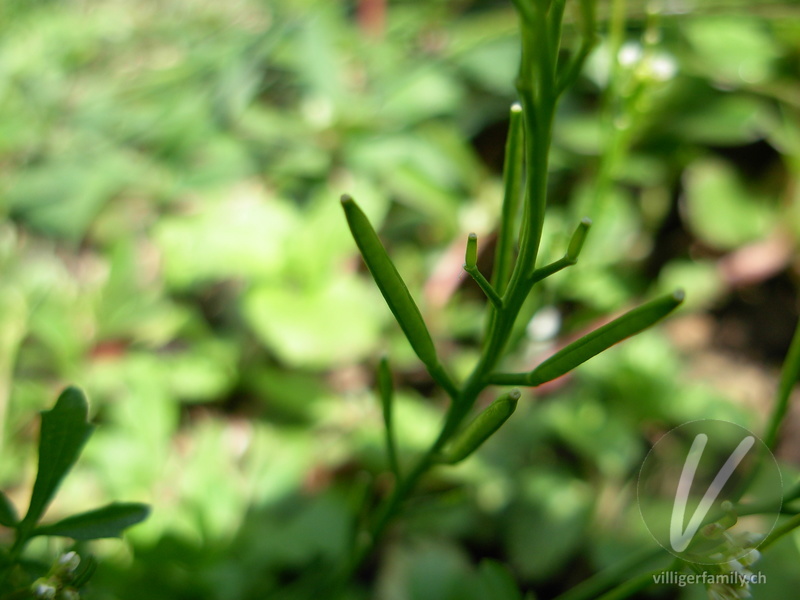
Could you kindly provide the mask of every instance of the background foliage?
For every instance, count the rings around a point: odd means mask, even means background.
[[[139,2],[79,0],[2,3],[0,54],[0,435],[0,483],[19,507],[26,503],[35,464],[33,417],[69,382],[86,388],[99,429],[50,514],[65,514],[123,497],[154,505],[152,517],[121,542],[96,544],[102,562],[89,598],[249,598],[290,591],[299,576],[339,557],[361,497],[385,493],[380,407],[373,390],[376,359],[387,350],[401,375],[398,420],[401,460],[435,435],[442,406],[360,264],[336,198],[344,190],[355,195],[381,233],[453,364],[466,371],[477,354],[482,297],[460,270],[467,231],[489,239],[500,215],[502,151],[518,58],[517,20],[508,3],[470,1],[426,3],[168,0]],[[671,322],[589,362],[574,376],[526,397],[502,434],[462,467],[430,477],[366,575],[377,598],[430,600],[473,597],[490,578],[475,567],[487,556],[508,564],[521,588],[549,598],[651,541],[638,516],[633,481],[649,444],[671,426],[697,418],[724,418],[761,432],[779,365],[797,318],[797,242],[800,235],[800,13],[792,3],[664,3],[660,16],[631,1],[625,30],[608,30],[610,7],[600,4],[602,38],[557,121],[543,261],[560,253],[576,219],[586,214],[596,221],[578,267],[552,278],[526,308],[530,323],[518,332],[517,370],[634,297],[685,286],[689,304]],[[769,580],[757,597],[780,598],[797,581],[798,540],[789,538],[763,562]],[[800,449],[788,434],[779,452],[791,480]],[[702,589],[685,588],[681,597],[702,597]],[[490,243],[479,261],[491,265]]]

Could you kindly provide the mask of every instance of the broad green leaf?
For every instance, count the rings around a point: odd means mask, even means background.
[[[351,197],[342,196],[342,205],[353,236],[365,262],[389,307],[418,357],[428,366],[436,365],[438,361],[434,344],[418,308],[401,277],[367,218]]]
[[[49,504],[65,476],[75,463],[84,445],[90,436],[94,428],[88,421],[88,404],[83,392],[74,387],[68,387],[60,395],[53,410],[42,412],[40,437],[38,470],[28,511],[22,523],[25,529],[32,529],[41,517]]]
[[[632,310],[618,318],[570,344],[542,363],[527,375],[528,385],[537,386],[561,376],[622,340],[647,328],[663,318],[678,306],[683,301],[684,295],[681,290],[654,300]]]
[[[17,524],[19,519],[15,508],[6,495],[0,490],[0,525],[7,527],[15,527]]]
[[[43,535],[67,537],[77,540],[87,540],[120,537],[125,529],[146,519],[150,511],[148,505],[137,503],[113,503],[104,507],[69,517],[52,524],[36,528],[33,532],[33,536]]]

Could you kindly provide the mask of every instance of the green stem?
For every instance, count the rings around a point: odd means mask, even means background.
[[[562,594],[554,600],[592,600],[628,576],[633,571],[638,570],[663,554],[664,550],[660,547],[653,549],[649,548],[645,551],[640,551],[598,573]]]
[[[778,432],[787,412],[792,389],[800,376],[800,320],[798,322],[788,353],[783,365],[774,408],[767,427],[763,442],[773,450],[778,440]]]
[[[759,550],[762,551],[766,549],[775,542],[800,526],[800,514],[799,514],[792,517],[780,526],[772,531],[759,547]]]
[[[666,569],[662,568],[656,569],[642,574],[621,584],[615,588],[603,595],[598,597],[597,600],[621,600],[627,598],[640,591],[654,584],[654,578],[665,571],[674,570],[678,570],[681,564],[680,560],[676,559]]]
[[[564,0],[555,0],[548,13],[543,3],[515,2],[522,16],[522,55],[517,85],[521,99],[524,128],[524,154],[526,175],[519,257],[512,270],[506,287],[501,284],[504,271],[497,275],[498,289],[504,290],[502,298],[475,269],[468,269],[484,290],[494,306],[481,355],[471,374],[460,389],[450,378],[439,363],[429,366],[430,376],[448,392],[451,402],[439,436],[395,487],[383,503],[363,545],[354,548],[353,554],[338,583],[340,592],[368,556],[373,553],[382,534],[420,480],[435,463],[435,458],[448,441],[456,434],[482,391],[489,384],[489,374],[493,372],[504,353],[520,310],[534,283],[532,277],[541,237],[547,189],[549,152],[556,106],[555,82]],[[507,181],[502,225],[506,240],[516,209],[514,198],[519,196],[522,178],[521,168],[516,165],[519,158],[515,150],[505,158],[517,181]],[[510,255],[509,242],[504,241],[501,251],[505,257]],[[474,266],[474,247],[468,251],[468,266]],[[513,151],[520,145],[518,139],[508,145]],[[506,259],[501,257],[499,263],[502,269],[507,269]]]
[[[495,309],[496,310],[501,310],[503,305],[503,300],[487,279],[482,274],[474,265],[473,267],[465,267],[465,270],[475,281],[490,301]]]

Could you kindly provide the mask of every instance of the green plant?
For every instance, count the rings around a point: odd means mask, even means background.
[[[64,553],[48,571],[47,566],[22,556],[25,548],[32,539],[42,536],[67,537],[79,542],[97,539],[119,537],[125,529],[144,520],[149,512],[148,506],[140,503],[112,503],[103,507],[67,517],[46,525],[40,522],[63,480],[75,463],[94,428],[87,420],[88,406],[84,395],[78,388],[70,387],[61,393],[53,409],[42,413],[37,474],[26,515],[20,519],[14,507],[5,494],[0,491],[0,525],[14,531],[14,540],[10,548],[0,550],[0,598],[53,598],[67,600],[78,597],[78,589],[87,582],[94,569],[94,562],[90,555],[80,555],[74,551]]]
[[[577,262],[592,221],[581,220],[562,258],[544,266],[537,266],[548,190],[548,162],[555,114],[560,96],[574,81],[595,41],[595,3],[591,0],[579,1],[581,42],[565,62],[561,34],[566,0],[515,0],[521,19],[522,54],[517,86],[520,103],[512,106],[504,167],[504,196],[491,281],[478,270],[478,236],[468,235],[464,267],[488,299],[488,318],[481,354],[471,373],[461,382],[455,381],[440,357],[418,307],[367,218],[350,196],[342,196],[342,205],[352,235],[371,274],[408,341],[434,381],[448,394],[450,402],[441,430],[429,447],[406,471],[400,467],[392,424],[391,376],[386,358],[380,362],[378,380],[383,412],[388,461],[395,478],[394,487],[375,514],[369,516],[367,531],[356,539],[344,579],[351,576],[376,547],[388,523],[395,518],[421,478],[434,466],[458,463],[474,452],[506,422],[516,407],[521,392],[515,390],[503,395],[464,426],[480,394],[491,385],[535,387],[560,377],[615,344],[655,324],[676,308],[684,298],[682,290],[663,296],[634,309],[568,345],[530,371],[519,373],[503,373],[502,362],[524,303],[538,282]],[[564,595],[564,599],[625,598],[651,584],[655,571],[632,577],[629,572],[661,555],[660,549],[635,557],[608,573],[599,574]],[[778,397],[766,431],[767,446],[774,447],[800,363],[796,336],[785,362]],[[616,123],[609,126],[609,155],[603,158],[593,206],[598,209],[611,188],[611,163],[622,159],[627,142],[619,143]],[[728,514],[708,517],[704,537],[733,540],[723,532],[737,521],[738,516],[772,510],[745,504],[730,504]],[[612,18],[612,55],[619,53],[623,4],[617,1]],[[747,586],[709,586],[712,598],[747,593]],[[764,541],[764,548],[798,526],[800,522],[795,516]],[[670,568],[680,571],[688,566],[699,573],[699,567],[675,559]],[[624,107],[631,111],[642,90],[641,83]],[[796,487],[782,497],[785,504],[798,498]],[[613,106],[614,86],[608,86],[606,104]],[[730,569],[724,564],[711,572],[723,573]],[[758,558],[757,552],[749,557],[745,567]],[[650,22],[648,41],[654,39]],[[513,250],[517,229],[518,251]],[[507,597],[518,598],[515,590]]]
[[[435,382],[446,392],[451,401],[442,427],[436,439],[408,470],[402,471],[398,465],[392,431],[390,378],[386,362],[381,362],[380,377],[388,452],[396,480],[392,491],[372,518],[366,535],[355,538],[367,541],[355,547],[347,573],[352,573],[374,549],[388,523],[393,519],[422,476],[436,465],[458,462],[471,454],[511,416],[520,393],[515,390],[499,398],[466,427],[462,426],[483,390],[492,385],[535,387],[558,378],[622,340],[660,321],[680,304],[684,295],[680,291],[661,297],[632,310],[565,347],[527,373],[505,373],[501,368],[520,310],[537,283],[577,262],[591,223],[588,219],[581,220],[562,258],[544,266],[537,266],[548,191],[548,165],[553,125],[559,98],[575,79],[595,40],[595,3],[591,0],[577,2],[582,31],[580,44],[565,61],[561,34],[566,0],[518,0],[514,3],[521,16],[522,55],[516,87],[521,103],[512,107],[504,170],[505,191],[494,268],[490,282],[477,268],[477,236],[469,235],[464,269],[474,278],[489,300],[487,324],[481,355],[469,376],[462,383],[454,380],[440,358],[419,309],[364,213],[350,196],[342,196],[342,205],[351,231],[362,256],[389,307],[413,349]],[[518,216],[521,202],[521,224]],[[518,250],[513,249],[518,238]]]

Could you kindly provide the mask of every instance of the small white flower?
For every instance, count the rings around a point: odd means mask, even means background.
[[[32,591],[37,598],[43,598],[47,600],[51,600],[55,598],[58,589],[49,582],[50,581],[40,579],[35,582],[32,587]]]
[[[657,81],[666,81],[672,79],[677,72],[677,64],[673,58],[666,54],[658,54],[649,61],[649,74],[651,78]]]
[[[635,42],[626,42],[620,49],[618,56],[618,60],[621,66],[630,67],[638,63],[641,59],[643,53],[641,45]]]
[[[75,551],[70,551],[60,556],[58,560],[58,565],[63,567],[68,572],[72,572],[78,567],[80,563],[80,558]]]

